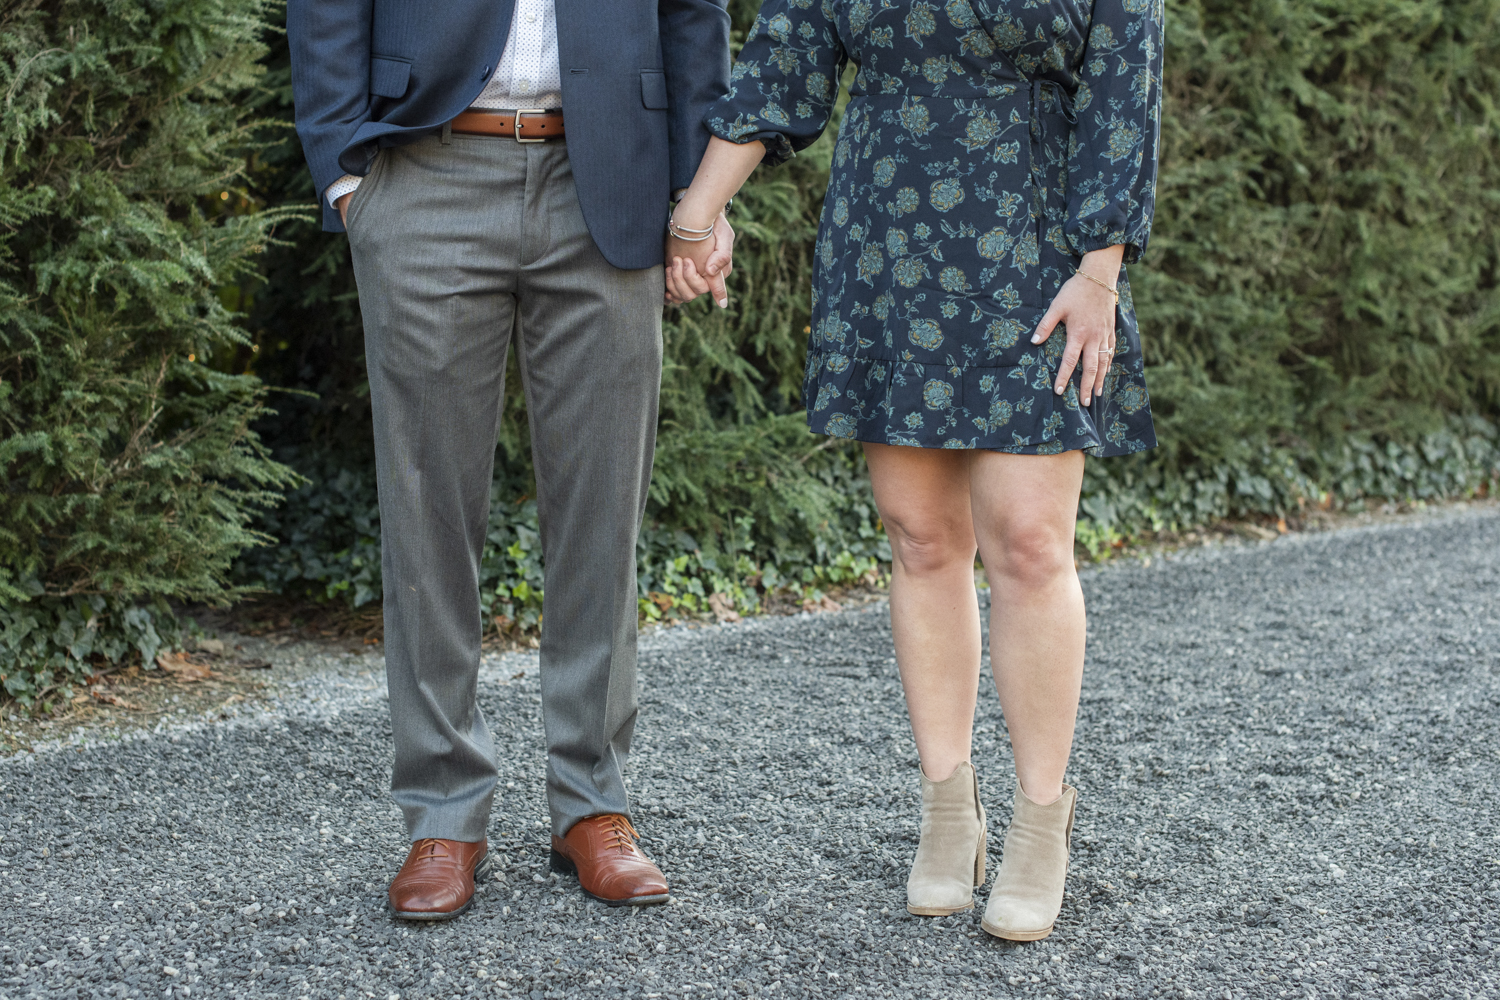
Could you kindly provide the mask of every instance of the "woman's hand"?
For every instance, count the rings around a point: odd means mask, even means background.
[[[713,239],[698,241],[686,241],[669,234],[666,241],[666,301],[671,304],[683,304],[707,292],[720,308],[728,308],[728,299],[725,279],[732,271],[732,253],[735,233],[721,210],[713,220]],[[705,229],[701,222],[694,223],[679,219],[682,225]]]
[[[1117,283],[1124,247],[1119,245],[1085,254],[1075,275],[1065,282],[1042,318],[1032,338],[1032,344],[1041,344],[1049,338],[1059,322],[1066,327],[1066,347],[1054,386],[1055,394],[1063,394],[1074,371],[1082,361],[1082,376],[1079,394],[1080,405],[1088,405],[1104,391],[1105,379],[1114,355],[1117,297],[1110,291]]]
[[[708,147],[691,184],[674,210],[672,219],[681,229],[703,231],[713,226],[713,239],[694,242],[667,235],[665,250],[666,272],[666,302],[685,303],[708,291],[721,308],[727,308],[728,300],[724,279],[731,271],[734,233],[724,215],[723,208],[738,191],[765,155],[764,143],[753,140],[737,145],[715,136],[710,138]]]

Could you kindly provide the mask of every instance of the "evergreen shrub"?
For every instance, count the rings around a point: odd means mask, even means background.
[[[0,410],[0,680],[7,695],[37,709],[68,696],[67,683],[134,656],[150,668],[158,648],[180,635],[169,599],[224,603],[240,592],[227,578],[234,555],[265,538],[249,524],[251,509],[275,501],[297,477],[266,454],[250,426],[264,415],[260,382],[227,366],[231,348],[247,341],[222,290],[255,263],[277,213],[236,213],[236,189],[252,134],[243,94],[259,84],[266,8],[262,0],[13,0],[0,9]]]
[[[379,598],[378,521],[357,300],[343,237],[320,233],[308,210],[316,201],[296,143],[280,9],[251,0],[11,0],[0,20],[0,469],[0,674],[12,695],[33,701],[96,661],[150,655],[176,629],[166,599],[225,600],[247,585],[359,605]],[[1500,464],[1500,236],[1500,0],[1168,0],[1163,157],[1152,250],[1132,274],[1162,447],[1139,456],[1088,463],[1079,543],[1100,552],[1129,532],[1187,527],[1225,516],[1289,516],[1305,505],[1356,507],[1367,498],[1440,499],[1492,490]],[[888,557],[856,448],[807,435],[799,412],[810,255],[832,145],[827,139],[782,168],[758,172],[737,203],[738,252],[728,313],[701,303],[668,313],[660,447],[641,551],[641,610],[647,617],[701,612],[711,597],[751,610],[769,593],[869,578]],[[525,416],[513,364],[483,567],[487,615],[504,627],[535,622],[541,582]],[[731,0],[741,39],[759,4]],[[282,390],[274,416],[262,408],[262,381]],[[285,491],[286,503],[245,520],[258,503]]]
[[[1356,507],[1369,497],[1421,500],[1470,495],[1493,487],[1500,464],[1500,306],[1495,218],[1500,217],[1500,0],[1169,0],[1162,162],[1152,250],[1131,273],[1162,447],[1136,457],[1089,462],[1080,512],[1079,545],[1097,554],[1134,531],[1183,528],[1230,516],[1287,516],[1308,505]],[[780,169],[758,171],[737,202],[733,220],[740,234],[728,313],[701,303],[667,313],[662,430],[642,555],[642,610],[649,618],[678,602],[699,611],[704,594],[722,590],[752,607],[768,586],[855,580],[887,556],[857,450],[804,432],[799,394],[808,310],[808,264],[832,146],[828,137]],[[356,309],[343,240],[306,229],[288,247],[271,249],[254,319],[263,350],[256,364],[270,381],[320,394],[282,407],[285,415],[266,431],[313,480],[265,525],[283,544],[249,553],[241,565],[247,579],[318,596],[379,594],[369,555],[378,542]],[[528,550],[530,476],[521,394],[512,391],[499,455],[492,550],[485,561],[492,612],[520,622],[537,611],[540,570]],[[290,139],[260,180],[268,204],[309,204],[314,197]],[[731,0],[737,38],[742,38],[760,4]],[[364,485],[343,516],[351,475]],[[285,55],[272,56],[272,74],[285,81]],[[291,117],[284,83],[276,113]]]
[[[1084,506],[1086,538],[1146,527],[1178,527],[1238,514],[1284,515],[1308,504],[1359,505],[1367,496],[1423,501],[1492,489],[1500,462],[1500,289],[1500,0],[1169,0],[1162,161],[1151,254],[1131,271],[1161,448],[1129,459],[1090,463]]]

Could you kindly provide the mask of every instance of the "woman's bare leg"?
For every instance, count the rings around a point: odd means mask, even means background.
[[[1026,796],[1043,806],[1059,798],[1071,748],[1081,685],[1086,631],[1084,602],[1074,563],[1074,530],[1084,463],[1083,452],[1075,451],[1052,456],[1024,456],[976,450],[969,470],[972,517],[979,549],[991,590],[990,644],[993,673],[1013,747],[1018,779]]]
[[[898,665],[923,771],[933,781],[945,781],[959,764],[969,760],[979,672],[981,634],[973,571],[976,543],[970,514],[969,453],[866,443],[864,447],[878,508],[894,555],[890,598],[892,629]]]

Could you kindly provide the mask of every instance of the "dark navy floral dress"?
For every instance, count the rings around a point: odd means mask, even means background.
[[[1041,347],[1029,339],[1052,299],[1085,252],[1125,243],[1125,262],[1138,260],[1150,233],[1157,168],[1163,0],[767,0],[734,69],[730,91],[705,117],[710,131],[731,142],[767,141],[769,162],[780,162],[817,139],[829,121],[844,63],[852,58],[859,68],[839,134],[816,247],[813,317],[804,390],[813,431],[887,444],[1045,454],[1081,449],[1098,456],[1135,452],[1155,445],[1137,326],[1128,284],[1121,273],[1115,356],[1102,398],[1081,408],[1077,373],[1062,397],[1051,390],[1066,342],[1062,327]]]

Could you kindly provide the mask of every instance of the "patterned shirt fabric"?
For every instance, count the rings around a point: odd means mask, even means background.
[[[732,142],[766,141],[768,162],[780,162],[814,141],[828,124],[846,61],[858,66],[837,141],[816,244],[810,337],[804,391],[811,428],[827,435],[895,445],[1048,454],[1081,449],[1097,457],[1135,452],[1155,446],[1136,320],[1126,274],[1120,273],[1115,354],[1102,397],[1080,406],[1077,373],[1061,397],[1052,391],[1066,341],[1061,324],[1043,346],[1029,341],[1047,306],[1086,252],[1124,243],[1126,263],[1138,260],[1149,239],[1157,172],[1163,15],[1161,0],[766,0],[734,69],[730,91],[704,118],[712,133]]]
[[[483,110],[511,110],[531,108],[559,108],[562,104],[555,0],[517,0],[508,37],[499,65],[472,107]],[[346,174],[329,186],[324,195],[330,204],[336,204],[339,198],[356,190],[363,179],[359,176]]]
[[[517,0],[509,35],[499,65],[484,90],[471,106],[478,109],[558,108],[562,105],[556,16],[554,0]]]

